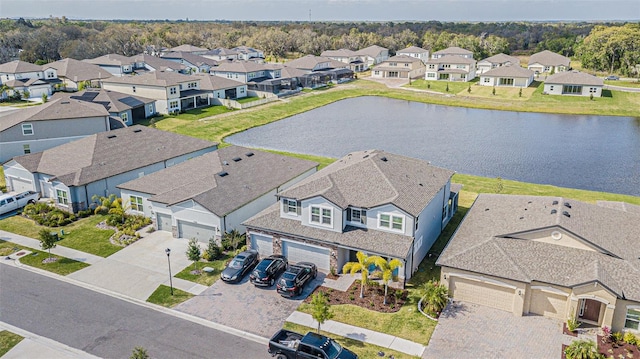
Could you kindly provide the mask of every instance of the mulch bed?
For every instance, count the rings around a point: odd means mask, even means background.
[[[569,345],[562,344],[562,346],[561,359],[566,359],[566,356],[565,351],[568,346]]]
[[[384,295],[384,286],[369,285],[365,287],[364,294],[364,298],[360,298],[360,281],[355,281],[346,292],[329,288],[322,286],[315,289],[313,293],[304,300],[305,303],[310,303],[314,293],[319,292],[323,292],[327,297],[330,305],[347,304],[356,305],[366,309],[373,310],[385,313],[393,313],[399,311],[407,300],[408,291],[399,289],[391,288],[388,289],[387,304],[383,305]]]
[[[573,331],[573,332],[568,330],[566,323],[564,323],[563,326],[563,334],[575,337],[577,337],[577,332]]]
[[[597,338],[598,342],[597,344],[599,353],[604,354],[608,359],[611,355],[615,358],[622,358],[620,357],[629,358],[626,354],[633,354],[633,358],[638,358],[640,354],[640,350],[634,345],[629,344],[624,342],[617,343],[617,344],[608,339],[603,340],[603,336],[598,335]]]

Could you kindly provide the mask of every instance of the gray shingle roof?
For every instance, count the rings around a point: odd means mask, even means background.
[[[220,72],[235,72],[244,73],[262,71],[267,69],[266,64],[262,64],[252,61],[237,60],[239,61],[226,61],[219,63],[219,65],[211,69],[211,71]],[[282,67],[282,64],[277,66]]]
[[[459,47],[453,46],[454,47],[449,47],[445,49],[437,51],[432,54],[436,55],[451,55],[455,56],[464,55],[473,55],[473,52]]]
[[[209,51],[203,54],[203,55],[220,56],[230,56],[237,55],[240,53],[239,52],[232,50],[224,48],[217,48]]]
[[[103,83],[116,83],[138,85],[158,86],[162,87],[173,86],[186,82],[199,80],[199,78],[174,72],[155,71],[145,74],[132,76],[114,77],[103,80]]]
[[[546,78],[544,82],[548,84],[559,84],[582,85],[603,86],[604,82],[601,78],[585,73],[577,71],[566,71],[557,73]]]
[[[514,65],[509,65],[497,67],[490,70],[480,76],[497,77],[505,77],[503,76],[512,77],[529,78],[534,75],[534,71],[527,69],[516,64]]]
[[[192,199],[218,216],[224,216],[315,167],[317,163],[292,157],[235,146],[231,146],[201,156],[163,170],[120,185],[121,188],[152,194],[151,200],[171,205]],[[223,171],[228,174],[223,177],[217,174]]]
[[[175,52],[193,52],[208,51],[208,49],[195,46],[188,44],[184,44],[171,48],[170,51]]]
[[[352,50],[342,48],[344,49],[332,50],[326,50],[321,53],[322,58],[323,57],[350,57],[357,56],[356,52]]]
[[[429,51],[427,50],[419,47],[413,46],[411,46],[404,49],[400,50],[397,51],[396,54],[411,53],[424,53]]]
[[[219,63],[215,60],[211,59],[198,55],[187,52],[170,52],[163,55],[162,56],[163,59],[182,59],[194,65],[199,66],[206,65],[211,66],[215,66]]]
[[[130,58],[122,55],[116,54],[109,54],[91,59],[86,59],[82,61],[97,65],[120,66],[127,65],[131,65],[134,61]]]
[[[639,301],[640,297],[640,247],[638,243],[638,225],[640,214],[608,208],[559,197],[546,197],[480,194],[438,261],[438,265],[456,268],[524,282],[537,281],[569,287],[589,282],[598,281],[621,297]],[[556,229],[570,233],[581,240],[594,251],[529,240],[522,234],[541,229]],[[572,207],[564,206],[565,201]],[[564,216],[565,210],[570,216]]]
[[[79,92],[61,95],[65,97],[90,102],[103,105],[109,112],[121,112],[155,102],[155,100],[133,95],[107,90],[101,89],[99,90],[84,90]]]
[[[77,60],[70,58],[59,60],[42,66],[43,70],[49,67],[55,68],[57,72],[58,77],[65,78],[75,82],[93,80],[103,79],[111,77],[110,73],[96,65],[86,62]]]
[[[503,53],[500,53],[486,58],[478,62],[488,62],[492,64],[503,64],[510,63],[514,65],[520,65],[520,61],[519,58],[507,55]]]
[[[199,73],[191,75],[200,79],[200,89],[203,90],[212,91],[225,89],[236,88],[239,86],[245,85],[241,82],[237,81],[218,76],[202,73]]]
[[[152,68],[156,71],[165,71],[169,70],[178,71],[185,70],[188,68],[187,66],[177,62],[146,54],[139,54],[131,57],[132,60],[136,62],[143,62]]]
[[[26,122],[80,118],[97,117],[104,117],[109,115],[106,109],[100,105],[72,99],[61,99],[52,100],[41,105],[26,108],[12,113],[5,116],[0,117],[0,131],[3,131],[18,124]]]
[[[367,209],[390,203],[402,209],[413,216],[419,215],[442,187],[446,185],[453,175],[454,171],[433,166],[424,161],[394,154],[379,150],[370,150],[351,153],[290,188],[280,193],[280,196],[300,200],[317,196],[321,196],[343,209],[353,206]]]
[[[365,55],[369,56],[374,57],[378,56],[382,51],[388,50],[388,49],[377,45],[373,45],[359,50],[357,52],[358,55]]]
[[[34,72],[38,72],[42,71],[41,67],[37,65],[27,62],[19,60],[14,60],[0,65],[0,73],[8,73],[13,74],[17,73]]]
[[[335,60],[324,57],[312,55],[307,55],[300,58],[289,61],[285,63],[285,66],[300,69],[311,70],[320,63],[330,63]]]
[[[444,64],[448,63],[455,64],[475,64],[476,62],[474,59],[470,58],[466,58],[461,56],[451,55],[445,55],[436,59],[429,59],[428,62],[429,63]]]
[[[215,148],[218,144],[211,142],[160,130],[139,126],[130,127],[96,134],[37,153],[15,157],[14,160],[31,172],[37,172],[52,175],[68,186],[79,186],[177,157],[208,148]],[[94,105],[104,109],[101,105],[78,101],[84,104]]]
[[[548,50],[544,50],[534,54],[529,58],[528,64],[531,65],[537,63],[547,66],[556,66],[563,65],[569,68],[570,64],[570,58],[561,55]]]

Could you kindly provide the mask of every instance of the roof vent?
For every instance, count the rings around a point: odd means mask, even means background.
[[[224,171],[222,171],[217,174],[221,177],[224,177],[228,175],[228,172]]]
[[[524,216],[522,216],[518,218],[521,220],[524,219]]]
[[[551,214],[556,214],[557,212],[557,210],[556,209],[552,209],[551,212]]]
[[[254,153],[253,152],[250,152],[246,153],[247,158],[248,157],[250,157],[254,156]]]
[[[570,208],[571,208],[571,206],[569,202],[565,202],[564,205],[565,207]]]
[[[70,101],[61,101],[63,102],[59,102],[62,104],[70,104]]]
[[[369,157],[368,153],[367,155],[363,156],[363,159],[365,159]]]
[[[423,184],[421,183],[419,183],[419,186],[423,187]]]
[[[115,138],[118,136],[114,135],[110,135],[106,137],[109,139]]]
[[[240,157],[236,157],[232,159],[234,162],[238,162],[242,160]]]
[[[559,204],[558,203],[557,199],[556,201],[555,199],[552,204],[555,205]]]
[[[228,165],[230,164],[226,161],[221,162],[224,164],[222,165]]]
[[[485,208],[485,211],[489,211],[490,209],[489,208]]]
[[[381,159],[383,162],[387,162],[388,161],[386,157],[381,157]]]
[[[569,218],[571,217],[569,213],[570,212],[564,211],[563,210],[563,215]]]
[[[132,132],[137,133],[142,132],[142,130],[140,129],[136,129]]]

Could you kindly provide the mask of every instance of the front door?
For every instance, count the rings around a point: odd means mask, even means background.
[[[578,319],[588,321],[598,324],[599,318],[600,313],[601,303],[595,300],[589,299],[581,299],[580,305],[580,309]]]

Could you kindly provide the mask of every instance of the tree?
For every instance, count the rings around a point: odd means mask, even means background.
[[[364,285],[367,283],[369,271],[368,269],[371,264],[374,264],[370,257],[362,252],[357,252],[356,257],[357,255],[358,262],[350,262],[346,263],[343,267],[343,272],[345,273],[349,272],[352,276],[359,271],[361,274],[361,287],[360,298],[364,298]]]
[[[369,257],[382,272],[382,277],[385,287],[385,292],[383,302],[384,306],[387,304],[386,299],[387,299],[388,283],[393,277],[393,271],[401,266],[402,266],[402,262],[397,259],[393,259],[389,261],[379,256]]]
[[[30,98],[30,92],[28,90],[24,90],[22,93],[22,99],[25,99],[26,100]]]
[[[327,298],[322,291],[313,296],[311,301],[312,315],[313,319],[317,321],[318,325],[317,331],[319,334],[321,325],[327,320],[332,319],[334,315],[328,302]]]
[[[197,268],[197,264],[198,262],[201,258],[201,251],[198,242],[195,238],[193,238],[189,240],[186,254],[188,259],[194,262],[194,266],[196,271],[198,270]]]
[[[41,248],[44,250],[48,250],[49,254],[49,258],[51,258],[51,254],[50,250],[56,247],[56,235],[45,228],[44,228],[40,230],[39,235]]]
[[[448,299],[448,292],[447,287],[442,284],[439,284],[437,281],[431,280],[424,284],[423,291],[423,301],[426,301],[424,308],[430,313],[436,314],[442,311],[445,307],[447,303]]]
[[[239,244],[245,241],[246,239],[245,235],[241,233],[235,229],[234,230],[224,233],[221,239],[222,247],[228,250],[234,250],[234,251],[238,248]]]
[[[594,340],[576,340],[571,343],[565,350],[565,354],[567,359],[597,359],[604,358],[604,355],[598,353],[596,347]]]
[[[112,203],[118,198],[115,194],[112,194],[107,197],[102,197],[97,195],[93,195],[91,199],[93,202],[98,204],[94,211],[94,214],[107,214],[112,207]]]
[[[129,359],[149,359],[150,357],[145,348],[141,347],[135,347]]]
[[[221,251],[220,247],[216,244],[215,239],[214,237],[213,237],[209,239],[208,246],[206,250],[207,260],[210,261],[216,260],[220,255]]]
[[[48,97],[46,93],[43,93],[41,97],[43,103],[46,103],[48,99]]]
[[[0,99],[3,99],[8,91],[13,90],[13,88],[12,87],[5,84],[0,84]]]

